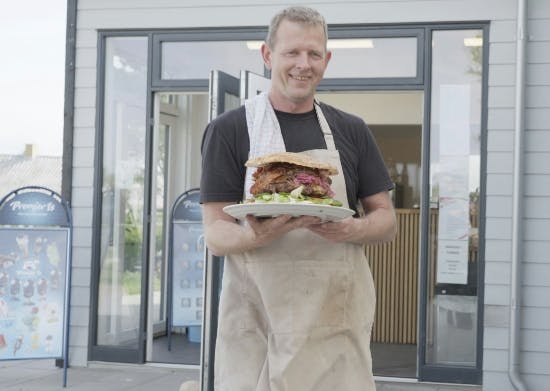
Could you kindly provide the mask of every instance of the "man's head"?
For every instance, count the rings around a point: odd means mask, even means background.
[[[313,109],[314,93],[323,76],[331,56],[331,53],[327,51],[327,28],[324,18],[315,10],[302,7],[291,7],[280,12],[272,20],[266,41],[262,46],[262,54],[266,67],[271,70],[271,78],[272,82],[269,95],[271,102],[275,109],[288,112],[305,112]]]
[[[306,26],[318,26],[322,28],[324,32],[325,42],[325,50],[328,37],[328,31],[326,22],[323,16],[317,11],[311,8],[306,7],[294,6],[285,9],[276,14],[272,19],[268,31],[267,36],[265,41],[271,50],[275,48],[277,37],[276,39],[277,32],[282,21],[285,20]]]

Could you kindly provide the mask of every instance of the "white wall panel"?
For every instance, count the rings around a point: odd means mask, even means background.
[[[495,217],[504,218],[512,218],[512,198],[509,196],[487,196],[486,211],[486,217],[489,218]]]
[[[526,129],[531,129],[529,130],[537,129],[549,131],[550,127],[549,128],[550,120],[550,109],[546,108],[539,108],[535,109],[531,108],[526,108],[526,119],[525,117],[526,124]]]
[[[546,130],[527,130],[525,134],[525,150],[532,152],[550,152],[550,131]]]
[[[525,155],[526,164],[525,162],[525,173],[532,174],[550,174],[550,152],[527,152]]]
[[[521,313],[522,315],[522,326],[526,329],[539,329],[550,330],[550,308],[527,307],[522,309]]]
[[[506,20],[495,20],[491,22],[490,28],[490,32],[489,39],[491,43],[506,42],[515,42],[516,36],[516,23],[515,19],[510,19]]]
[[[515,86],[515,64],[493,64],[489,69],[489,74],[488,83],[489,87],[498,86]]]
[[[486,371],[484,367],[483,380],[483,391],[516,391],[508,379],[508,373],[503,371],[497,371],[487,370]]]
[[[73,217],[73,227],[87,227],[91,226],[92,222],[93,209],[90,207],[73,207],[72,211]]]
[[[525,373],[530,374],[539,374],[550,375],[550,353],[529,352],[521,355],[522,368]],[[540,391],[546,391],[547,389],[540,389]]]
[[[483,364],[484,370],[491,371],[500,371],[507,370],[508,352],[506,349],[491,349],[485,351],[485,358]]]
[[[524,261],[529,262],[550,263],[550,241],[530,240],[526,240],[524,243],[523,253],[523,257]],[[550,327],[550,321],[549,324]]]
[[[77,62],[77,66],[75,74],[75,87],[77,88],[96,87],[96,67],[90,68],[80,68]]]
[[[74,130],[73,142],[73,146],[77,148],[80,147],[95,147],[95,129],[92,127],[75,127]]]
[[[486,262],[498,262],[500,266],[503,263],[508,263],[508,265],[511,260],[512,253],[510,241],[504,240],[495,240],[494,239],[486,243],[485,250],[485,258]],[[486,271],[486,279],[488,273]],[[509,268],[509,264],[507,267]]]
[[[541,218],[550,219],[550,203],[547,197],[539,197],[527,196],[524,200],[524,206],[525,204],[524,213],[524,217],[534,219]]]
[[[513,173],[513,152],[488,152],[487,157],[487,170],[488,174],[493,174],[495,173],[500,174]]]
[[[494,86],[489,90],[488,105],[489,109],[496,108],[513,108],[515,101],[515,88],[512,86]]]
[[[505,306],[509,304],[509,300],[510,290],[508,284],[494,285],[496,284],[486,284],[485,289],[485,302],[484,300],[485,305],[494,305]]]
[[[515,114],[513,109],[493,108],[488,110],[488,127],[489,131],[494,130],[514,130],[514,116]]]
[[[75,147],[74,150],[75,152],[73,160],[73,167],[93,167],[94,159],[95,147]]]
[[[514,130],[488,130],[488,143],[487,150],[491,152],[509,152],[513,151],[514,139]]]
[[[511,219],[505,218],[486,218],[486,239],[509,240],[511,239]]]
[[[86,67],[95,68],[97,59],[97,51],[96,47],[88,47],[78,48],[77,46],[76,55],[76,61],[81,69]]]
[[[508,328],[501,328],[489,327],[485,329],[484,340],[483,345],[485,349],[493,349],[500,350],[507,349],[509,344],[508,343]]]
[[[503,43],[495,43],[490,45],[489,58],[489,64],[515,64],[515,59],[516,47],[515,42],[505,42]]]
[[[486,260],[485,267],[485,283],[490,284],[505,285],[509,283],[510,279],[510,262],[495,262]]]
[[[533,307],[550,307],[550,300],[547,298],[550,298],[550,286],[523,286],[522,295],[522,305]]]
[[[75,100],[74,102],[75,106],[82,108],[84,107],[95,108],[96,100],[96,91],[95,87],[79,87],[75,92]]]
[[[529,64],[527,67],[527,72],[526,76],[527,80],[527,85],[531,86],[536,85],[550,85],[550,63],[544,63],[542,64]],[[550,20],[547,25],[550,26]]]
[[[499,305],[493,305],[485,304],[484,311],[484,323],[485,327],[508,328],[509,324],[509,311],[508,307]]]
[[[523,283],[533,286],[546,287],[550,287],[550,260],[546,263],[540,263],[524,262],[522,273]],[[550,352],[550,348],[548,351]]]
[[[550,63],[550,42],[529,42],[527,52],[527,59],[529,63]]]

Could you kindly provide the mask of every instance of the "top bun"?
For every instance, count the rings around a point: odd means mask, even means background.
[[[296,165],[320,169],[328,171],[330,175],[334,175],[338,174],[337,168],[332,165],[315,160],[305,153],[282,152],[276,153],[265,155],[248,160],[244,165],[248,167],[258,167],[267,165],[273,163],[288,163]]]

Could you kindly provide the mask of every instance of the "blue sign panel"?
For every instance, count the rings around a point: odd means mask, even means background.
[[[68,229],[10,229],[0,228],[0,360],[35,358],[54,358],[62,356],[65,304],[65,284],[67,264]]]
[[[173,242],[172,293],[172,325],[177,326],[202,325],[203,295],[204,255],[204,240],[202,224],[190,222],[191,223],[175,223],[173,228],[174,230]]]
[[[171,289],[170,296],[171,310],[171,326],[197,326],[202,324],[203,296],[204,257],[204,239],[202,221],[202,211],[199,199],[200,189],[192,189],[182,194],[176,201],[173,208],[172,215],[171,249],[170,253]]]
[[[202,211],[199,199],[200,193],[199,189],[194,189],[185,193],[176,201],[173,213],[173,217],[174,221],[191,221],[202,222]]]
[[[40,226],[54,226],[69,227],[69,219],[66,208],[56,194],[50,191],[49,193],[38,190],[42,188],[24,188],[9,194],[3,199],[0,205],[0,225],[17,225]]]

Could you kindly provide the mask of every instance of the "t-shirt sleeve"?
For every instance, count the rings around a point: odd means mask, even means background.
[[[235,112],[231,115],[219,117],[208,125],[204,134],[201,147],[202,161],[202,166],[200,192],[200,202],[238,202],[242,200],[243,196],[245,169],[241,151],[244,141],[248,144],[248,140],[242,140],[242,132],[235,120]]]
[[[390,177],[380,150],[372,133],[368,127],[363,121],[362,125],[363,129],[361,133],[363,140],[360,144],[360,148],[358,168],[358,176],[359,180],[358,193],[358,198],[363,198],[381,192],[393,189],[394,185]]]

